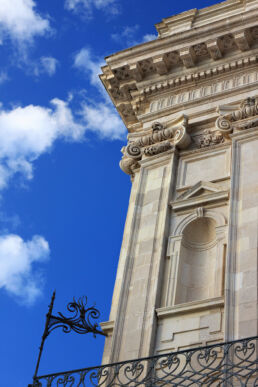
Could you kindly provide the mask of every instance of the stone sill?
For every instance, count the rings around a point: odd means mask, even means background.
[[[170,316],[186,314],[204,310],[208,310],[212,308],[223,307],[224,305],[224,298],[222,297],[217,297],[215,298],[207,299],[200,301],[195,301],[176,305],[167,307],[164,307],[156,309],[156,313],[158,318],[160,319],[170,317]]]

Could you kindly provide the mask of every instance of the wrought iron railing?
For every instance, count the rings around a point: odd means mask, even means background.
[[[145,358],[94,367],[65,372],[46,375],[37,377],[34,381],[33,387],[51,387],[55,386],[76,387],[84,387],[89,386],[102,387],[124,386],[133,387],[138,386],[143,387],[178,386],[184,386],[234,387],[241,386],[258,387],[258,362],[257,358],[258,346],[258,337],[253,337],[240,340],[203,347]]]

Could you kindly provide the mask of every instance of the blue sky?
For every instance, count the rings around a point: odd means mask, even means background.
[[[154,24],[171,15],[193,8],[202,8],[218,2],[210,0],[193,2],[188,0],[175,1],[133,0],[0,0],[0,241],[1,367],[1,387],[16,387],[25,386],[31,382],[48,304],[53,290],[58,291],[54,311],[65,311],[65,306],[73,297],[88,296],[89,304],[96,303],[102,313],[102,321],[107,321],[108,317],[131,185],[129,177],[120,171],[118,164],[121,157],[120,150],[126,140],[126,129],[108,99],[97,77],[104,57],[122,49],[155,38],[156,34]],[[39,374],[100,364],[104,341],[102,337],[79,336],[56,331],[47,340]]]

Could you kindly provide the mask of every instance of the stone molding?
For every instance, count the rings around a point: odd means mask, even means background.
[[[130,126],[139,121],[138,115],[141,111],[148,95],[152,95],[161,91],[200,79],[208,78],[227,71],[231,71],[244,65],[248,65],[256,62],[256,55],[249,57],[238,58],[216,66],[212,65],[213,61],[220,60],[229,56],[234,57],[236,53],[241,53],[249,50],[257,45],[258,37],[258,26],[252,24],[246,28],[237,29],[231,33],[222,33],[221,28],[216,32],[212,31],[211,35],[208,40],[202,41],[198,40],[189,45],[184,46],[181,42],[175,51],[171,51],[171,43],[164,47],[163,41],[157,39],[156,50],[151,51],[148,55],[135,55],[131,54],[119,64],[119,60],[113,63],[113,57],[107,58],[107,66],[102,67],[103,74],[100,75],[101,80],[116,106],[126,125]],[[207,65],[207,59],[211,59],[207,69],[191,73],[183,74],[184,68],[189,69],[197,66],[201,66],[203,62]],[[181,75],[164,81],[164,75],[171,75],[178,72],[181,67]],[[249,15],[251,21],[254,15]],[[147,86],[143,85],[147,79]]]
[[[199,194],[199,195],[203,193],[217,193],[222,191],[223,190],[221,187],[214,183],[209,181],[200,181],[193,186],[187,189],[186,191],[179,195],[177,199],[179,200],[188,199],[193,197]]]
[[[171,255],[171,242],[173,242],[173,240],[174,236],[181,236],[185,227],[189,224],[194,220],[195,220],[200,217],[199,216],[198,211],[192,211],[185,216],[181,222],[177,225],[173,236],[170,236],[168,245],[167,254],[168,256]],[[227,224],[227,220],[223,214],[219,212],[217,212],[213,210],[207,209],[203,209],[202,214],[203,218],[204,217],[212,218],[215,221],[217,225],[216,229],[220,227],[228,225]]]
[[[168,306],[156,309],[156,312],[158,319],[166,318],[170,316],[180,315],[184,315],[186,314],[204,310],[209,310],[213,308],[222,307],[224,306],[224,298],[222,297],[217,297],[209,299],[203,300],[184,303],[171,306]]]
[[[155,26],[157,30],[160,37],[167,37],[175,34],[184,32],[202,26],[213,24],[215,20],[222,21],[231,16],[238,14],[239,10],[244,11],[257,6],[254,0],[248,0],[245,2],[242,0],[231,0],[229,1],[225,1],[199,10],[195,8],[170,17],[165,18],[161,22],[156,24]]]
[[[182,75],[172,78],[165,81],[159,81],[154,83],[150,86],[144,86],[140,88],[140,94],[146,96],[153,95],[156,93],[160,93],[160,91],[164,91],[171,88],[175,88],[189,84],[194,84],[198,81],[201,81],[205,79],[211,79],[214,77],[216,78],[222,74],[234,71],[241,68],[256,64],[257,60],[257,55],[251,55],[241,58],[235,59],[225,63],[214,66],[210,66],[206,69],[191,72],[186,75]]]
[[[186,304],[175,304],[177,287],[177,281],[175,281],[179,267],[180,257],[182,245],[184,244],[183,237],[183,233],[186,227],[194,221],[201,217],[210,218],[215,221],[216,239],[216,255],[221,264],[223,258],[221,251],[226,240],[227,226],[227,220],[223,213],[217,209],[197,208],[193,209],[189,208],[187,213],[183,216],[175,226],[173,233],[169,237],[166,255],[168,258],[168,264],[167,269],[170,275],[166,285],[164,297],[164,306],[170,310],[175,307],[175,308],[180,310],[181,305],[184,307]],[[220,281],[218,297],[223,297],[222,281]],[[203,300],[198,300],[194,305],[201,304]],[[204,249],[209,246],[202,246]],[[205,303],[208,300],[204,300]]]
[[[182,200],[175,201],[170,203],[171,208],[175,211],[180,211],[188,209],[194,207],[198,207],[201,205],[205,205],[216,202],[228,200],[229,196],[229,192],[227,191],[223,191],[221,192],[209,194],[194,198],[190,199]]]
[[[204,213],[204,209],[199,206],[204,206],[211,203],[223,201],[227,201],[229,198],[229,191],[224,189],[218,185],[210,182],[200,181],[186,191],[182,194],[178,196],[176,200],[170,202],[170,206],[175,212],[178,211],[187,210],[191,208],[197,207],[197,217],[202,217]]]
[[[153,55],[137,62],[129,64],[124,64],[120,67],[111,66],[103,68],[103,72],[108,73],[108,77],[102,76],[103,81],[108,80],[111,86],[123,81],[128,80],[142,81],[146,76],[156,74],[162,75],[169,72],[172,67],[180,65],[187,68],[194,67],[197,62],[200,62],[200,58],[206,58],[208,57],[213,60],[221,58],[227,51],[234,50],[244,51],[250,49],[251,45],[256,41],[258,26],[254,25],[253,27],[239,30],[232,34],[230,33],[222,34],[213,39],[208,39],[189,46],[183,47],[175,51],[170,51],[171,49],[161,55]]]
[[[113,321],[108,321],[104,322],[101,322],[100,325],[103,332],[109,336],[112,336],[115,322]]]
[[[218,79],[216,78],[215,82],[203,84],[198,87],[194,87],[189,90],[188,89],[184,90],[180,89],[180,93],[176,92],[172,95],[168,95],[158,99],[151,102],[149,107],[149,111],[150,112],[138,117],[141,118],[150,114],[158,112],[175,106],[179,106],[183,104],[192,103],[197,100],[218,95],[219,94],[224,94],[230,91],[237,90],[242,87],[245,87],[249,85],[256,85],[258,81],[258,75],[257,70],[253,70],[247,73],[236,74],[226,78]],[[222,73],[230,71],[230,67],[226,67],[225,65],[221,67]],[[203,75],[203,79],[207,78]],[[255,63],[257,60],[255,56]]]

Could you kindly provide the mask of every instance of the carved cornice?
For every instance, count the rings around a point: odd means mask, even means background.
[[[201,81],[206,79],[217,78],[219,75],[234,71],[237,69],[240,69],[249,65],[255,65],[258,59],[258,55],[250,55],[243,58],[231,60],[225,63],[214,66],[209,66],[204,70],[194,71],[186,75],[182,75],[169,79],[165,81],[158,81],[154,83],[150,86],[144,87],[139,87],[141,96],[151,96],[167,90],[172,89],[189,84],[194,84],[198,81]]]
[[[232,60],[225,63],[214,66],[212,62],[222,58],[224,55],[231,56],[238,52],[246,51],[252,48],[258,40],[258,25],[232,34],[226,34],[203,42],[199,42],[190,46],[180,48],[179,50],[164,52],[158,55],[153,52],[152,56],[139,60],[134,63],[125,63],[121,66],[106,66],[102,67],[103,73],[100,77],[117,108],[126,125],[135,124],[138,120],[137,116],[148,95],[152,95],[168,89],[207,78],[213,77],[226,72],[233,71],[237,68],[253,64],[257,61],[257,56],[253,55],[239,59]],[[182,76],[183,68],[189,69],[197,66],[201,66],[203,61],[207,65],[207,59],[213,60],[206,69],[192,72]],[[153,77],[152,85],[144,86],[144,82],[147,78],[149,83]],[[164,80],[164,75],[170,75],[170,80]],[[174,72],[179,73],[181,67],[181,74],[173,77]]]
[[[258,45],[258,34],[257,15],[258,5],[257,0],[228,0],[221,3],[199,10],[194,9],[165,19],[157,25],[159,34],[158,38],[121,51],[106,58],[107,65],[102,68],[103,73],[100,77],[106,89],[130,132],[134,131],[134,125],[140,122],[148,103],[147,97],[164,90],[192,82],[196,84],[200,80],[218,75],[228,71],[232,71],[239,67],[255,64],[256,58],[255,49]],[[254,56],[252,60],[248,53],[251,49]]]
[[[169,48],[161,54],[154,53],[148,57],[132,63],[124,64],[121,66],[108,66],[109,72],[109,76],[112,77],[120,83],[121,82],[130,80],[141,81],[149,75],[158,74],[160,69],[161,74],[167,74],[173,67],[177,67],[179,66],[188,68],[193,67],[198,63],[209,58],[213,60],[219,59],[227,53],[234,51],[245,51],[249,49],[254,45],[258,38],[258,25],[252,27],[236,31],[237,32],[223,34],[212,39],[208,38],[204,41],[200,41],[173,51]]]

